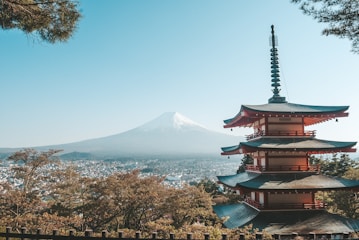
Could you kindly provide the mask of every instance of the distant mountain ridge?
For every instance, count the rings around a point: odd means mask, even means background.
[[[125,157],[179,155],[195,156],[200,155],[220,155],[221,147],[226,146],[234,145],[244,138],[216,132],[208,129],[177,112],[168,112],[161,115],[153,120],[133,129],[121,133],[100,138],[91,139],[67,144],[33,147],[38,150],[43,151],[50,149],[63,149],[63,154],[68,157],[85,156],[101,158],[108,157]],[[4,149],[0,149],[0,152],[4,152]]]

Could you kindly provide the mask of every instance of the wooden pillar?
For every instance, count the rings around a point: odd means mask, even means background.
[[[70,238],[71,237],[74,236],[74,230],[70,230],[69,233]]]
[[[210,238],[210,234],[209,233],[205,233],[204,236],[204,240],[209,240]]]
[[[37,228],[36,232],[36,236],[37,235],[35,239],[38,240],[39,240],[39,236],[41,233],[41,228]]]
[[[187,240],[192,240],[192,233],[187,233]]]
[[[11,233],[11,227],[6,227],[6,240],[10,240],[9,234]]]
[[[135,234],[135,239],[138,240],[140,239],[140,232],[138,230]]]
[[[239,240],[245,240],[245,234],[244,233],[240,233]]]
[[[170,240],[174,240],[175,238],[175,237],[174,233],[170,233]]]
[[[92,230],[91,229],[87,229],[86,231],[85,229],[85,237],[91,237],[92,235]]]
[[[328,240],[332,239],[333,235],[332,237],[332,233],[326,233],[326,237]]]
[[[296,239],[294,238],[298,237],[298,233],[297,232],[293,232],[292,235],[292,239]]]
[[[223,233],[225,234],[222,234],[222,240],[227,240],[227,234]]]
[[[20,230],[22,235],[21,236],[21,240],[24,240],[24,236],[23,236],[26,232],[26,228],[24,227],[23,226]]]

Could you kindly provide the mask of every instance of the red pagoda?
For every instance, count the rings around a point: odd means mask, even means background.
[[[224,128],[245,127],[253,128],[253,134],[247,136],[247,141],[241,142],[237,145],[222,148],[222,155],[247,154],[253,159],[253,164],[246,166],[246,170],[230,176],[217,176],[218,180],[225,188],[243,196],[244,201],[236,204],[214,206],[214,210],[220,218],[226,219],[224,225],[229,228],[242,227],[251,224],[256,228],[274,234],[290,234],[294,232],[301,234],[309,234],[310,232],[318,234],[352,232],[359,230],[359,220],[350,219],[327,212],[324,203],[316,201],[315,194],[319,191],[344,190],[355,192],[359,190],[359,181],[331,177],[320,174],[318,166],[309,164],[310,155],[343,152],[355,152],[356,142],[342,142],[317,139],[315,131],[307,131],[305,127],[330,120],[348,116],[348,106],[323,106],[296,104],[287,102],[285,98],[279,95],[280,90],[279,65],[274,33],[274,29],[272,25],[271,46],[271,71],[273,95],[266,104],[258,105],[242,105],[239,113],[234,117],[224,121]]]

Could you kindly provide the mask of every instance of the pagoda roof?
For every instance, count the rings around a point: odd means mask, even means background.
[[[327,190],[349,188],[359,188],[359,180],[351,180],[342,178],[332,177],[314,173],[303,172],[295,173],[277,173],[273,174],[265,173],[266,174],[245,172],[234,175],[228,176],[219,176],[217,177],[220,182],[230,187],[243,187],[248,189],[269,190],[273,191],[278,190],[309,190],[313,189],[318,190]]]
[[[234,228],[243,226],[250,223],[259,213],[259,210],[256,209],[252,207],[248,206],[248,204],[242,203],[238,203],[240,204],[226,205],[214,205],[213,208],[215,212],[219,218],[227,218],[224,222],[225,227],[230,228]]]
[[[290,137],[282,137],[278,138],[268,137],[263,137],[247,142],[240,142],[239,145],[231,146],[222,148],[222,155],[229,155],[245,153],[253,152],[258,151],[301,151],[308,152],[312,154],[322,153],[339,152],[354,152],[357,150],[352,146],[356,146],[356,142],[347,142],[335,141],[323,140],[314,138],[302,137],[298,137],[294,138]]]
[[[339,117],[345,117],[349,115],[346,111],[350,106],[327,106],[307,105],[291,103],[283,102],[281,103],[271,103],[259,105],[242,105],[239,113],[234,117],[223,121],[225,122],[224,128],[230,128],[238,126],[249,127],[257,120],[263,117],[304,117],[304,123],[306,126],[318,123]]]
[[[259,176],[260,174],[261,173],[253,172],[246,171],[244,172],[233,175],[221,176],[217,176],[218,180],[225,185],[231,187],[236,187],[238,183],[240,183],[248,181]]]
[[[294,210],[272,211],[260,211],[251,207],[251,206],[243,202],[231,205],[217,205],[213,207],[214,210],[219,217],[228,219],[224,223],[225,227],[230,228],[244,227],[246,225],[253,224],[253,229],[258,228],[259,231],[265,231],[271,234],[291,234],[295,232],[302,235],[312,232],[318,234],[354,232],[359,230],[359,220],[346,218],[338,215],[329,213],[324,210]]]

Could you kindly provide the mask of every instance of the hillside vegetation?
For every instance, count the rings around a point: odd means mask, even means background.
[[[163,184],[164,178],[159,176],[141,177],[139,169],[129,172],[120,172],[104,177],[83,177],[77,172],[75,166],[69,167],[61,171],[55,170],[48,174],[43,173],[44,166],[61,163],[53,156],[59,151],[51,150],[42,153],[32,149],[25,149],[11,155],[8,160],[13,161],[14,181],[20,183],[17,187],[10,182],[2,183],[0,190],[0,226],[4,227],[11,226],[15,231],[25,227],[30,231],[35,232],[39,228],[48,233],[59,228],[62,232],[70,230],[83,231],[90,228],[95,232],[106,230],[110,233],[115,233],[121,230],[130,233],[136,231],[140,231],[149,237],[152,232],[157,232],[159,237],[168,238],[170,233],[183,234],[189,232],[195,233],[194,238],[203,238],[203,233],[208,233],[214,237],[220,237],[223,232],[237,238],[242,231],[250,235],[258,231],[249,227],[231,230],[222,228],[222,219],[218,219],[211,209],[214,202],[239,201],[241,197],[219,194],[215,183],[205,179],[195,186],[186,185],[181,188],[173,188]],[[355,161],[351,160],[345,155],[338,157],[334,154],[332,159],[311,158],[311,162],[322,165],[323,173],[354,179],[359,179],[359,172]],[[348,217],[358,218],[358,201],[354,197],[342,192],[331,192],[326,194],[318,194],[319,197],[325,197],[330,211],[338,213]]]

